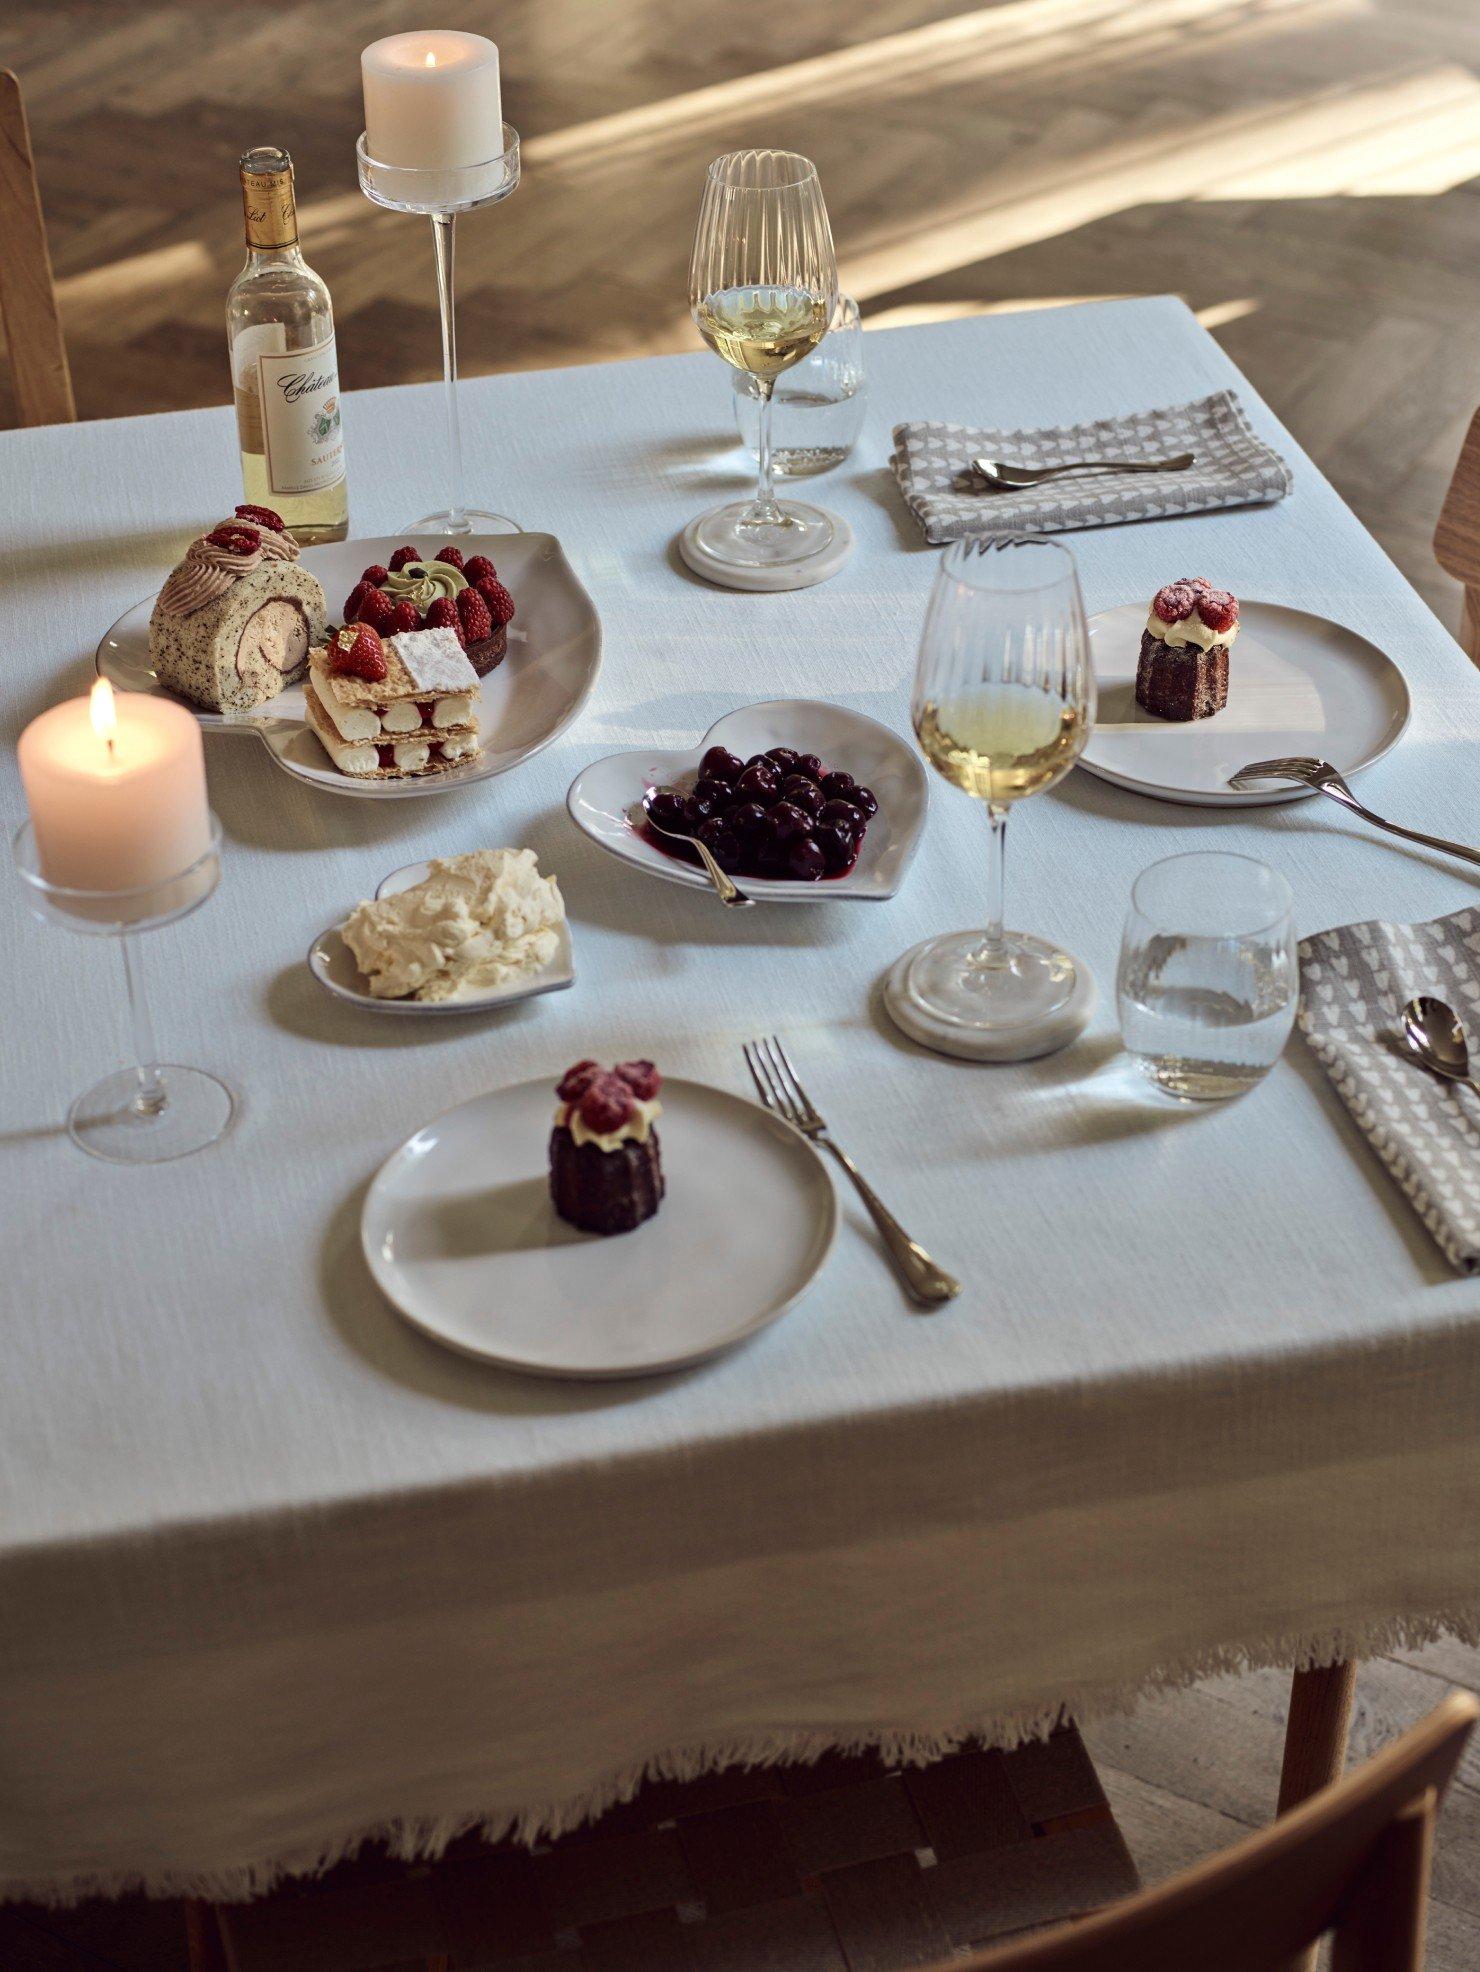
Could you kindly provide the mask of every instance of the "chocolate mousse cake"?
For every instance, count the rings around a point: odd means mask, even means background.
[[[501,662],[507,651],[507,626],[515,614],[515,603],[489,558],[479,553],[465,559],[461,550],[449,542],[429,560],[422,559],[414,545],[403,545],[391,555],[389,565],[370,564],[343,605],[345,623],[366,622],[383,637],[426,628],[448,628],[456,635],[477,675],[484,676]]]
[[[1212,716],[1226,706],[1229,686],[1229,654],[1238,632],[1239,604],[1230,592],[1213,588],[1206,577],[1184,578],[1163,587],[1154,597],[1140,646],[1136,684],[1136,701],[1144,711],[1163,720],[1185,722]]]
[[[557,1087],[558,1105],[549,1147],[551,1197],[557,1214],[579,1229],[605,1236],[628,1232],[656,1214],[665,1190],[656,1120],[662,1110],[657,1098],[662,1079],[651,1061],[626,1061],[607,1071],[594,1061],[584,1060],[570,1067]]]
[[[325,595],[318,581],[298,564],[299,548],[277,514],[263,507],[239,504],[232,518],[194,540],[161,589],[149,623],[149,648],[158,683],[211,711],[246,712],[273,698],[304,669],[312,645],[323,642],[326,618]]]

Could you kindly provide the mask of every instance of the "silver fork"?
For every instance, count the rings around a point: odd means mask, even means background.
[[[1313,756],[1296,756],[1250,763],[1229,777],[1230,786],[1244,791],[1250,783],[1269,780],[1283,780],[1300,784],[1326,795],[1351,812],[1390,834],[1454,856],[1473,865],[1480,866],[1480,851],[1453,841],[1410,829],[1382,818],[1358,800],[1340,773],[1328,762]]]
[[[847,1173],[879,1231],[886,1252],[907,1291],[919,1304],[937,1307],[961,1293],[961,1283],[938,1266],[919,1244],[911,1239],[868,1184],[851,1158],[832,1137],[827,1125],[806,1094],[778,1037],[746,1043],[743,1051],[763,1106],[811,1141],[827,1148]]]

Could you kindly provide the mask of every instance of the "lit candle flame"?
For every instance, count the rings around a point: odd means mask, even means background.
[[[117,716],[114,692],[109,679],[100,676],[92,687],[89,704],[91,724],[95,732],[105,743],[111,756],[114,750],[114,742],[117,726]]]
[[[437,63],[437,58],[434,51],[428,51],[424,58],[424,65],[429,68],[434,68]]]

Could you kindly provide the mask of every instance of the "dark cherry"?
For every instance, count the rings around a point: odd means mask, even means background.
[[[770,812],[770,825],[774,841],[784,844],[797,837],[807,835],[811,830],[813,819],[807,812],[789,801],[781,801]]]
[[[707,845],[722,869],[731,874],[740,872],[746,863],[746,847],[732,832],[723,831],[714,842]]]
[[[808,815],[817,816],[823,805],[823,796],[819,787],[813,782],[799,775],[792,775],[782,784],[781,793],[783,800],[803,809]]]
[[[815,829],[811,839],[816,845],[829,873],[838,873],[848,868],[855,858],[855,844],[850,832],[833,824],[821,823]]]
[[[774,763],[765,753],[758,753],[747,758],[744,763],[745,770],[761,767],[769,771],[774,770]]]
[[[715,746],[707,750],[700,763],[700,775],[732,783],[738,779],[744,770],[744,763],[730,751],[720,746]]]
[[[864,832],[866,822],[861,810],[850,801],[834,798],[825,802],[821,809],[819,819],[823,823],[837,826],[856,836]]]
[[[696,797],[709,800],[712,813],[724,813],[736,800],[735,790],[728,781],[715,777],[705,776],[699,780],[694,791]]]
[[[763,761],[758,764],[753,763],[747,766],[739,779],[734,785],[737,796],[743,801],[758,801],[763,805],[769,805],[778,799],[780,787],[779,779],[771,763]]]
[[[701,825],[711,818],[715,812],[714,804],[706,797],[700,797],[697,792],[687,798],[684,805],[688,832],[696,834]]]
[[[768,811],[757,802],[740,802],[731,808],[725,816],[726,826],[742,839],[755,836],[766,826]]]
[[[785,856],[787,874],[793,879],[807,881],[818,881],[826,874],[827,864],[823,852],[811,836],[796,837],[786,845]]]
[[[785,775],[794,771],[799,757],[794,750],[784,747],[777,747],[768,750],[766,758]]]
[[[840,798],[851,798],[857,784],[852,776],[843,771],[830,771],[823,775],[821,784],[824,793],[829,799]]]
[[[815,754],[803,754],[798,757],[794,771],[820,784],[825,770],[822,762]]]
[[[651,818],[659,829],[688,833],[688,822],[684,797],[672,791],[660,791],[654,795],[648,805]]]
[[[868,787],[856,786],[852,793],[846,797],[861,811],[866,818],[872,818],[878,811],[878,799]]]
[[[774,840],[763,840],[754,853],[751,866],[756,874],[763,876],[784,876],[786,865],[786,848]]]

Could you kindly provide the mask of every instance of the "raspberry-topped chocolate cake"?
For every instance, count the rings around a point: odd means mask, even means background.
[[[369,564],[344,604],[344,623],[366,622],[383,637],[423,629],[448,628],[455,633],[476,673],[482,677],[498,665],[507,652],[507,626],[516,612],[513,598],[498,578],[493,562],[481,554],[465,558],[456,545],[446,544],[429,560],[423,560],[415,547],[407,543],[391,554],[389,565]]]
[[[1156,592],[1142,637],[1136,680],[1137,705],[1157,718],[1183,722],[1208,717],[1223,709],[1228,698],[1230,649],[1238,633],[1239,605],[1232,593],[1214,588],[1205,576],[1175,581]]]
[[[626,1061],[608,1070],[590,1059],[571,1066],[557,1087],[558,1105],[549,1146],[551,1197],[558,1215],[584,1231],[605,1235],[631,1231],[656,1213],[665,1191],[656,1121],[662,1109],[657,1099],[662,1077],[649,1060]]]

